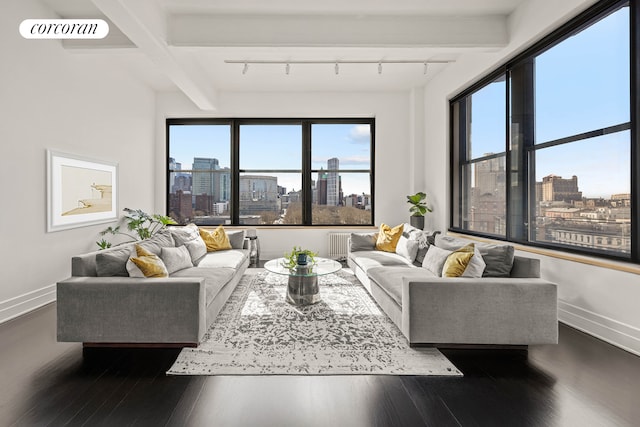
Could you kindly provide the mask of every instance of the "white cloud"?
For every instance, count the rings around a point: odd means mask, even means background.
[[[368,155],[354,155],[352,156],[339,157],[339,167],[344,168],[348,165],[354,165],[369,164],[371,159]],[[312,160],[314,167],[318,164],[322,165],[322,167],[327,168],[328,157],[314,157]]]
[[[370,125],[357,125],[352,127],[349,133],[349,139],[353,142],[370,142]]]
[[[360,164],[369,164],[371,160],[369,156],[360,156],[354,155],[356,156],[350,156],[340,159],[341,163],[341,164],[346,165],[355,164],[353,165]]]

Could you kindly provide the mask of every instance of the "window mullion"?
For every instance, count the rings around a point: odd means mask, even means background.
[[[312,185],[312,178],[311,165],[312,161],[311,144],[311,123],[308,121],[302,121],[302,185],[303,189],[302,196],[302,217],[304,225],[312,225],[312,204],[313,200]]]
[[[509,129],[510,143],[506,165],[507,171],[507,216],[509,223],[507,230],[507,240],[525,242],[529,240],[530,231],[536,224],[531,224],[531,220],[535,218],[528,209],[529,205],[536,205],[528,199],[529,194],[535,194],[528,188],[535,183],[535,177],[531,180],[528,161],[528,150],[534,143],[534,114],[535,110],[534,99],[534,86],[535,60],[531,58],[516,64],[509,72],[509,100],[507,104],[509,109],[510,125]]]
[[[631,257],[633,261],[640,262],[640,225],[638,219],[640,216],[640,146],[640,121],[637,116],[640,112],[640,56],[637,51],[640,49],[640,9],[637,2],[630,2],[630,57],[630,86],[631,148],[630,158],[631,162],[630,170],[631,174],[631,229],[630,233],[631,239]]]
[[[234,225],[240,225],[240,161],[239,157],[240,149],[239,144],[240,140],[239,123],[234,120],[231,124],[231,172],[233,177],[231,181],[231,189],[232,193],[231,198],[232,201],[231,206],[231,223]]]

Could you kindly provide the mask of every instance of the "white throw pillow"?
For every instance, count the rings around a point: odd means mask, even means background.
[[[442,270],[445,263],[448,257],[453,251],[442,249],[435,246],[431,245],[424,258],[422,265],[422,267],[427,269],[440,278],[442,275]]]
[[[483,273],[485,269],[486,265],[481,255],[477,246],[474,246],[474,254],[466,268],[461,277],[467,277],[478,278],[482,277]]]
[[[418,249],[418,242],[414,240],[410,240],[403,236],[401,236],[396,247],[396,253],[406,258],[409,262],[413,262],[415,260]]]
[[[130,277],[143,278],[146,276],[144,274],[137,265],[129,258],[126,264],[126,268],[128,272]],[[134,257],[136,256],[135,252],[132,256]]]

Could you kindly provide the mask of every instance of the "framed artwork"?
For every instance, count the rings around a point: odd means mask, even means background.
[[[47,150],[47,233],[72,228],[86,226],[114,221],[118,218],[118,196],[117,179],[118,167],[117,163],[91,159],[50,150]]]

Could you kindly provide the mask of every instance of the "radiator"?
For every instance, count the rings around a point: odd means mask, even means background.
[[[351,233],[328,233],[328,257],[332,259],[341,260],[345,260],[347,256],[348,240]]]

